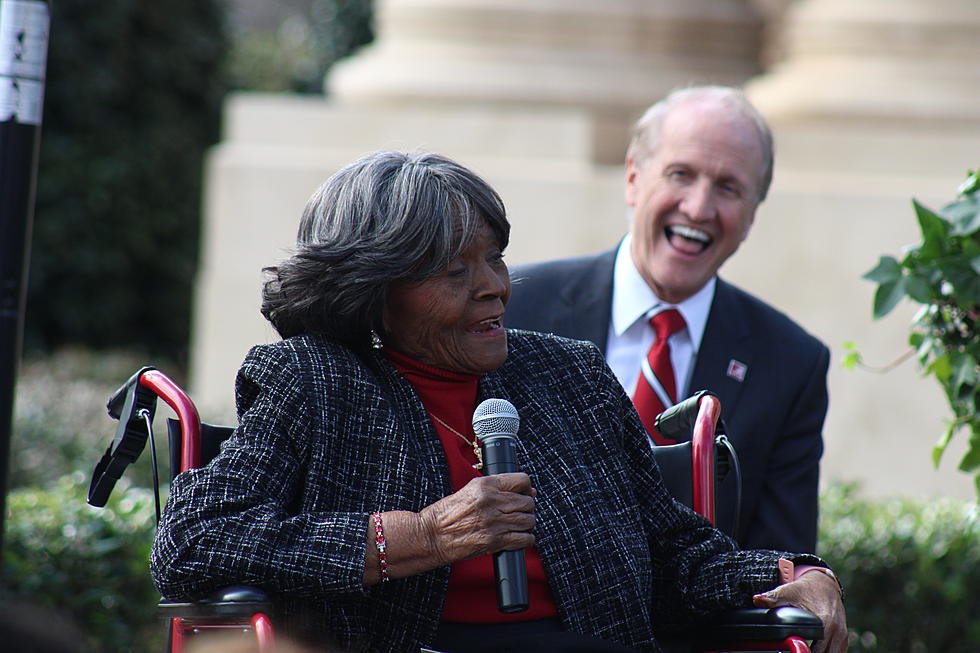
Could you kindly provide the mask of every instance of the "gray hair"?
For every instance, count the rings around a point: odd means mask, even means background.
[[[773,177],[774,150],[772,133],[764,118],[740,89],[722,86],[699,86],[674,90],[667,97],[651,106],[635,124],[632,131],[631,141],[627,153],[627,158],[632,158],[635,163],[640,164],[654,154],[659,146],[664,121],[674,108],[691,101],[702,100],[714,101],[748,119],[755,127],[759,137],[763,156],[763,168],[761,177],[759,203],[766,198]]]
[[[365,156],[333,174],[309,199],[300,222],[295,253],[276,267],[266,267],[261,311],[283,338],[304,333],[319,333],[350,344],[367,344],[371,328],[380,330],[388,288],[393,281],[422,281],[445,269],[469,244],[485,222],[491,228],[502,251],[508,243],[510,227],[503,204],[497,193],[478,175],[447,158],[433,153],[412,154],[384,151]]]

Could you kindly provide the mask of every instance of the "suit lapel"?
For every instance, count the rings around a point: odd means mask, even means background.
[[[555,313],[554,320],[554,332],[563,334],[575,339],[591,341],[597,345],[604,354],[606,350],[611,313],[613,270],[617,250],[613,249],[595,257],[579,270],[576,275],[560,287],[558,292],[563,310]]]
[[[733,414],[739,397],[749,377],[755,352],[747,318],[741,305],[737,300],[734,289],[719,278],[701,345],[696,360],[690,391],[707,389],[717,394],[722,404],[722,411],[725,416]]]

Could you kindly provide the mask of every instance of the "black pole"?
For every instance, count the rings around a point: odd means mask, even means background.
[[[2,550],[13,418],[14,396],[23,328],[27,270],[34,202],[50,18],[48,3],[42,0],[0,0],[0,552]]]

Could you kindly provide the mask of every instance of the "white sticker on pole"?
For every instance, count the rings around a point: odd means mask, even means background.
[[[49,24],[49,11],[47,3],[34,0],[0,0],[0,123],[13,119],[18,122],[37,125],[41,122]]]

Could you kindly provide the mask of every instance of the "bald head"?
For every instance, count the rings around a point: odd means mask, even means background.
[[[674,91],[662,100],[651,106],[635,124],[626,159],[639,167],[657,151],[661,143],[664,125],[671,114],[691,108],[701,111],[715,111],[734,123],[742,123],[746,129],[754,131],[762,152],[762,166],[759,172],[759,187],[758,203],[765,199],[771,183],[773,171],[773,141],[770,129],[761,115],[739,89],[721,86],[699,86]]]

